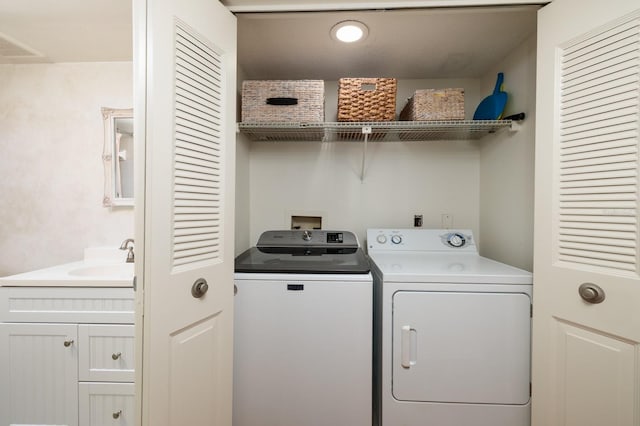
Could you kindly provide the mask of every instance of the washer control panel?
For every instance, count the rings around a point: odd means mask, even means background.
[[[474,239],[471,230],[429,229],[367,229],[367,247],[369,251],[383,250],[386,251],[427,251],[450,252],[477,252]]]

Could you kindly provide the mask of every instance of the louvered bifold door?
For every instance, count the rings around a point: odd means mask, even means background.
[[[559,141],[555,173],[559,184],[554,203],[557,214],[557,225],[555,257],[562,264],[580,269],[588,265],[609,273],[638,275],[638,144],[640,116],[639,103],[640,59],[640,20],[637,16],[570,43],[560,50],[561,77]]]
[[[221,120],[222,66],[220,57],[213,47],[200,40],[179,21],[176,26],[175,146],[174,161],[174,226],[173,267],[205,261],[215,261],[220,255],[222,178],[221,161],[223,145],[221,138]]]

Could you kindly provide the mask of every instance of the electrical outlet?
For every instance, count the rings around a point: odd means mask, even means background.
[[[449,229],[453,227],[453,216],[454,215],[445,213],[441,215],[441,222],[442,228],[447,229]]]
[[[419,215],[417,214],[415,215],[414,216],[414,227],[422,227],[423,225],[423,215]]]

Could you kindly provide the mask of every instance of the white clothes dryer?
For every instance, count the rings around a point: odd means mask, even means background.
[[[367,244],[374,280],[374,385],[376,424],[383,426],[530,426],[530,350],[532,273],[479,256],[471,230],[395,229],[368,229]]]

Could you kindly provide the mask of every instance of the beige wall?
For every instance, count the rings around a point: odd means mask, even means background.
[[[271,143],[249,142],[240,134],[238,140],[238,183],[238,199],[244,200],[237,212],[237,253],[253,245],[263,230],[288,228],[291,214],[323,215],[323,227],[354,230],[364,244],[365,230],[370,227],[412,227],[413,214],[423,214],[425,227],[442,227],[441,216],[444,212],[453,215],[453,227],[473,229],[478,241],[481,254],[531,271],[533,251],[533,170],[535,87],[535,36],[520,46],[482,80],[444,80],[400,81],[398,87],[398,112],[413,91],[419,88],[465,87],[466,118],[470,119],[479,101],[492,91],[497,71],[505,72],[505,87],[510,96],[506,114],[524,111],[528,115],[519,132],[504,132],[486,137],[479,141],[441,141],[402,143],[369,143],[364,181],[360,181],[362,143]],[[326,121],[336,120],[337,82],[326,82]]]
[[[413,214],[423,214],[425,227],[440,227],[442,213],[453,214],[454,226],[479,231],[480,176],[478,143],[465,141],[391,142],[369,144],[364,181],[360,180],[363,143],[304,143],[286,142],[276,143],[246,142],[241,134],[238,144],[240,150],[238,170],[249,175],[249,184],[238,188],[238,199],[243,197],[242,191],[249,191],[248,219],[251,237],[237,243],[236,252],[256,243],[259,234],[268,229],[287,229],[290,224],[289,218],[293,214],[323,215],[323,228],[342,229],[356,231],[363,245],[367,227],[413,227]],[[398,83],[398,110],[403,106],[408,96],[419,88],[465,87],[467,117],[471,116],[480,98],[477,80],[405,80]],[[337,82],[326,82],[326,121],[335,121],[337,106]],[[237,218],[238,228],[247,221]],[[244,216],[248,211],[238,211],[237,215]],[[244,156],[245,165],[239,164]]]
[[[122,240],[133,235],[133,208],[108,209],[102,206],[104,174],[101,157],[103,146],[103,126],[100,108],[104,106],[116,108],[130,108],[132,104],[132,63],[80,63],[13,65],[0,65],[0,168],[2,175],[0,182],[0,254],[0,276],[8,275],[81,259],[86,246],[119,245]]]
[[[514,133],[504,132],[492,137],[485,138],[480,145],[480,251],[482,255],[532,271],[533,261],[533,219],[534,175],[536,42],[534,35],[516,49],[488,75],[484,82],[485,90],[492,91],[497,71],[505,72],[505,89],[509,95],[506,114],[525,112],[526,116],[519,131]]]

